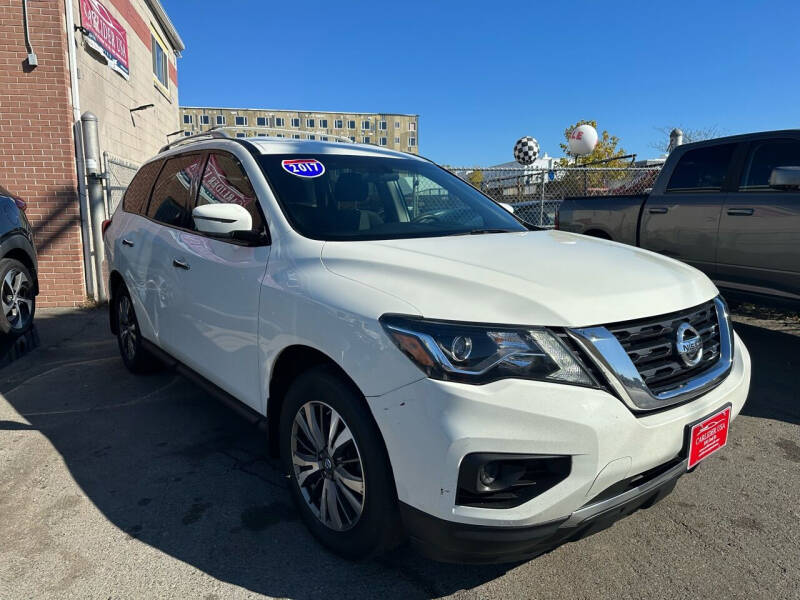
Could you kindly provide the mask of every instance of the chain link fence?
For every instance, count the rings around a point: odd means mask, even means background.
[[[106,212],[107,216],[113,214],[122,198],[125,191],[139,168],[139,165],[130,162],[116,157],[104,151],[103,156],[106,176],[104,180],[106,196]]]
[[[538,226],[553,227],[555,223],[555,214],[562,200],[569,197],[584,196],[629,195],[647,193],[652,187],[662,166],[617,168],[599,167],[560,167],[548,170],[525,168],[483,168],[447,167],[451,171],[497,201],[511,205],[516,215],[525,221]]]

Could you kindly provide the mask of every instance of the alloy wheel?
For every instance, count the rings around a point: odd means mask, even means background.
[[[336,531],[345,531],[356,525],[363,511],[365,495],[364,471],[359,449],[350,429],[343,419],[331,406],[319,401],[311,401],[300,407],[293,421],[291,435],[291,453],[294,475],[302,495],[311,511],[325,526]]]
[[[17,332],[24,331],[28,326],[32,318],[33,310],[33,300],[31,296],[31,288],[29,279],[25,273],[15,268],[10,268],[0,285],[0,302],[3,312],[12,330]]]
[[[122,295],[119,302],[118,311],[118,328],[121,347],[126,356],[130,361],[135,358],[137,338],[137,331],[135,317],[133,307],[129,297],[126,295]]]

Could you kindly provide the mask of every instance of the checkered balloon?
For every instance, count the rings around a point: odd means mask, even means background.
[[[540,148],[536,139],[530,136],[525,136],[517,141],[514,147],[514,156],[517,162],[523,165],[532,165],[538,156]]]

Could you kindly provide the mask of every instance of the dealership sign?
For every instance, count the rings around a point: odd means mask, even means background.
[[[111,14],[104,5],[97,0],[80,0],[81,20],[87,44],[107,59],[110,67],[127,79],[129,78],[129,61],[127,37],[127,32],[122,26]]]

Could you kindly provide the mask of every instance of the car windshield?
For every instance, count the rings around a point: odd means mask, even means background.
[[[415,159],[331,154],[309,155],[262,155],[261,164],[282,208],[294,228],[306,237],[322,240],[364,240],[443,236],[450,235],[526,231],[525,227],[503,208],[457,177],[429,162]]]

